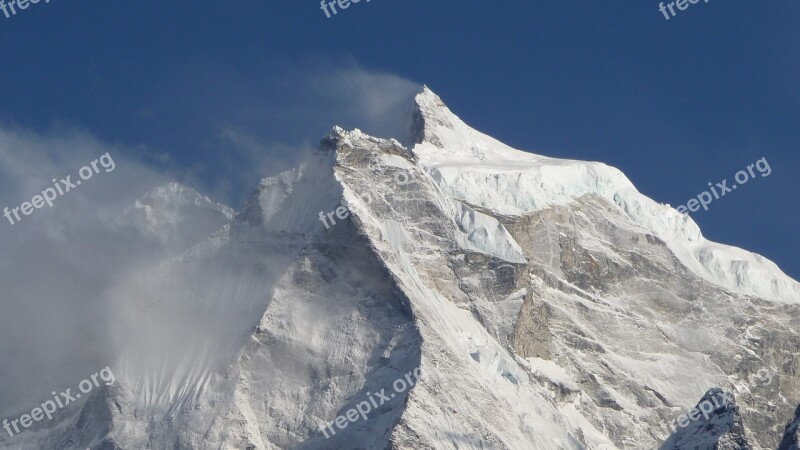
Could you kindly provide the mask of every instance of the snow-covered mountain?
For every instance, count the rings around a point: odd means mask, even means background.
[[[195,190],[179,183],[172,182],[155,188],[146,193],[124,212],[121,218],[122,222],[139,233],[146,239],[150,239],[172,248],[183,250],[233,219],[235,212],[229,207],[213,201]]]
[[[427,87],[415,98],[408,136],[387,140],[336,128],[324,139],[318,155],[294,169],[264,180],[235,218],[177,258],[121,279],[108,295],[118,314],[111,318],[122,354],[113,366],[118,382],[89,399],[79,411],[62,414],[57,425],[0,441],[5,448],[200,449],[747,449],[797,448],[795,408],[800,402],[800,285],[763,256],[705,240],[692,219],[639,193],[621,171],[600,163],[554,159],[516,150],[465,125]],[[736,399],[680,426],[681,418],[721,391]],[[375,405],[364,415],[347,414],[364,403]],[[398,389],[398,379],[413,387]]]

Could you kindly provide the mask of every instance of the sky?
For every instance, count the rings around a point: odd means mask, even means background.
[[[757,252],[776,262],[789,275],[800,279],[796,231],[800,226],[795,182],[800,164],[800,36],[800,3],[795,1],[751,2],[713,0],[699,3],[667,20],[654,0],[520,2],[381,0],[362,1],[328,18],[317,1],[143,1],[55,0],[33,4],[9,18],[0,15],[0,120],[4,142],[37,143],[48,162],[26,167],[26,179],[32,187],[82,164],[75,143],[90,142],[87,148],[114,148],[116,157],[145,172],[140,180],[178,180],[238,209],[259,179],[290,167],[336,124],[390,138],[403,128],[398,119],[419,85],[428,84],[466,123],[516,148],[554,157],[601,161],[621,169],[643,193],[660,202],[679,206],[706,189],[709,182],[717,183],[765,157],[772,172],[711,203],[709,210],[691,214],[708,238]],[[0,180],[0,204],[17,205],[26,197],[7,180]],[[143,194],[148,182],[124,184],[130,199]],[[98,191],[120,189],[107,176],[97,183]],[[8,151],[17,155],[33,150],[17,147]]]

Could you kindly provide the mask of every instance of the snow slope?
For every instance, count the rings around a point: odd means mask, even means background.
[[[734,247],[711,242],[703,237],[697,224],[687,215],[680,214],[668,205],[660,204],[639,193],[623,173],[602,163],[554,159],[516,150],[472,129],[455,116],[432,91],[425,87],[416,99],[424,120],[424,140],[412,148],[420,164],[442,190],[450,196],[501,214],[520,215],[533,212],[555,204],[565,204],[584,195],[596,194],[618,205],[632,222],[662,239],[687,267],[705,279],[722,287],[737,292],[777,301],[800,303],[800,284],[787,276],[773,263],[762,256]]]

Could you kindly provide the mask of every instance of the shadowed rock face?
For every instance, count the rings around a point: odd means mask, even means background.
[[[735,403],[735,399],[730,393],[724,392],[719,389],[711,389],[686,416],[679,420],[677,424],[678,428],[670,437],[660,449],[665,450],[751,450],[752,448],[748,441],[739,408]]]
[[[787,424],[785,434],[778,450],[800,450],[800,405],[795,412],[795,416],[793,420]]]

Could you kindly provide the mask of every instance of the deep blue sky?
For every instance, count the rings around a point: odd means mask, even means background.
[[[465,122],[511,145],[551,156],[603,161],[623,170],[642,192],[659,201],[677,205],[760,158],[767,157],[774,172],[711,204],[711,211],[693,214],[708,238],[759,252],[779,264],[789,274],[800,279],[797,231],[800,225],[796,182],[800,161],[800,4],[796,0],[700,2],[667,22],[653,0],[508,1],[364,0],[328,20],[315,1],[281,0],[204,1],[53,0],[33,5],[8,20],[0,15],[0,120],[6,127],[20,127],[42,134],[59,127],[82,129],[107,142],[137,149],[138,157],[166,165],[170,171],[186,170],[224,201],[240,204],[247,192],[232,187],[241,182],[251,187],[255,180],[229,180],[236,173],[221,169],[227,141],[220,139],[221,130],[233,128],[253,137],[274,158],[276,170],[297,153],[294,148],[314,142],[338,121],[351,128],[353,114],[335,114],[345,99],[318,95],[331,83],[309,92],[307,79],[353,66],[430,85]]]

